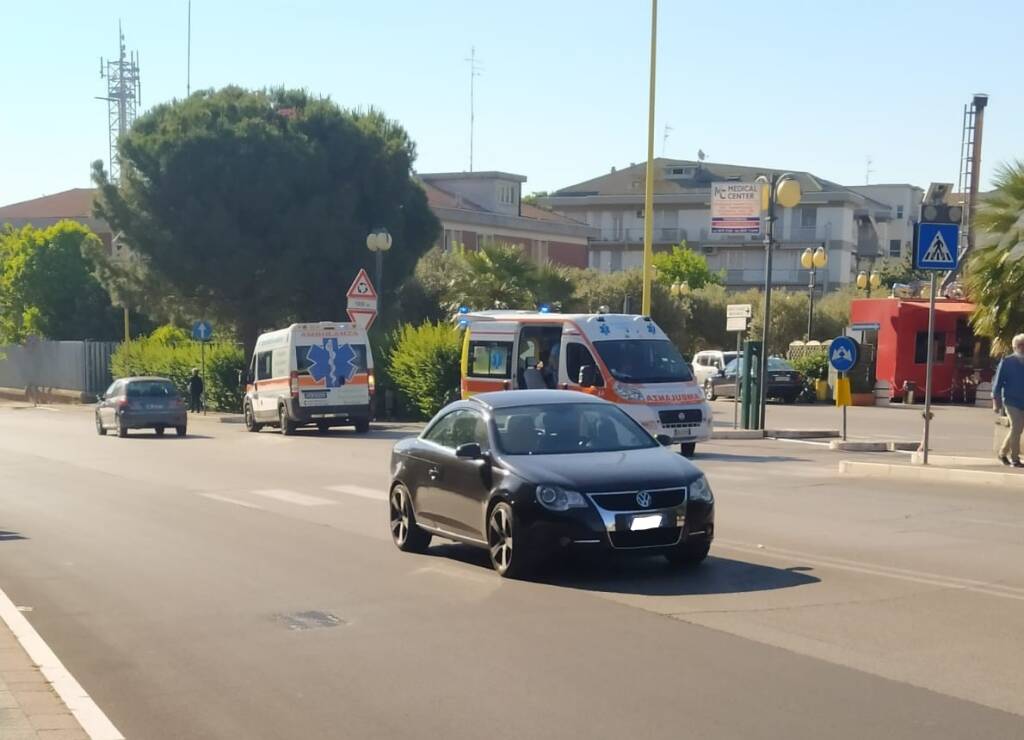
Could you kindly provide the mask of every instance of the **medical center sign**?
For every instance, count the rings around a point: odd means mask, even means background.
[[[732,182],[721,182],[711,184],[711,234],[756,234],[761,232],[761,185],[754,183]]]

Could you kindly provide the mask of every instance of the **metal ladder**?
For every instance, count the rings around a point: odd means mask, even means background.
[[[969,236],[971,189],[975,142],[976,118],[977,111],[973,102],[964,106],[961,151],[961,158],[957,193],[962,199],[961,205],[963,209],[959,229],[959,244],[958,248],[959,256],[963,258],[971,246],[968,242]],[[956,282],[960,269],[945,273],[941,282],[940,294],[947,295]]]

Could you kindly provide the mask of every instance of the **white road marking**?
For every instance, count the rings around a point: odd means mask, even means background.
[[[305,494],[285,489],[266,489],[250,491],[252,494],[292,504],[309,507],[314,506],[334,505],[336,502],[330,499]]]
[[[264,510],[262,506],[245,501],[213,493],[202,493],[201,496],[214,500],[219,501],[257,510]]]
[[[50,682],[54,690],[81,726],[91,740],[124,740],[124,737],[61,662],[7,595],[0,589],[0,616],[14,635],[33,663],[37,665],[45,678]]]
[[[998,597],[1024,601],[1024,588],[989,582],[877,565],[863,562],[805,553],[797,551],[767,546],[760,548],[749,544],[716,540],[714,545],[748,554],[764,555],[778,559],[792,560],[796,559],[814,565],[868,575],[878,576],[952,589],[958,589]]]
[[[345,484],[347,485],[341,485],[325,486],[326,490],[346,494],[382,501],[387,500],[388,496],[386,491],[377,488],[373,488],[355,485]]]

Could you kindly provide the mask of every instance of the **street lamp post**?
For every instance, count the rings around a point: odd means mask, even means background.
[[[759,373],[759,420],[761,429],[765,429],[765,418],[767,394],[767,373],[769,349],[773,251],[774,251],[776,210],[778,204],[789,209],[800,203],[801,193],[799,181],[790,173],[773,173],[769,176],[759,176],[755,181],[762,186],[761,197],[763,210],[767,210],[765,242],[766,254],[762,344]]]
[[[881,283],[881,277],[879,273],[873,271],[869,272],[863,271],[859,272],[856,279],[856,284],[859,289],[866,290],[866,297],[871,298],[871,289],[877,289]]]
[[[369,234],[366,239],[366,245],[369,250],[375,254],[375,287],[378,297],[383,295],[382,273],[383,271],[383,254],[391,248],[393,241],[392,237],[386,228],[377,228]],[[378,317],[381,312],[381,302],[378,300]]]
[[[816,280],[816,273],[817,269],[823,268],[827,265],[828,259],[827,253],[823,245],[813,250],[810,248],[805,249],[801,256],[800,261],[803,268],[810,271],[809,280],[809,303],[806,342],[811,340],[813,325],[813,314]]]

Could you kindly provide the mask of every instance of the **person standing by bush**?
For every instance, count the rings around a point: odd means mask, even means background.
[[[1005,465],[1024,468],[1024,464],[1021,460],[1021,437],[1024,432],[1024,332],[1013,337],[1012,344],[1014,353],[1002,359],[998,367],[993,384],[993,408],[998,414],[1004,407],[1010,422],[1009,432],[999,452],[999,459]]]
[[[191,376],[188,383],[190,398],[189,410],[194,413],[199,413],[202,405],[202,395],[204,391],[204,383],[197,368],[193,368]]]

